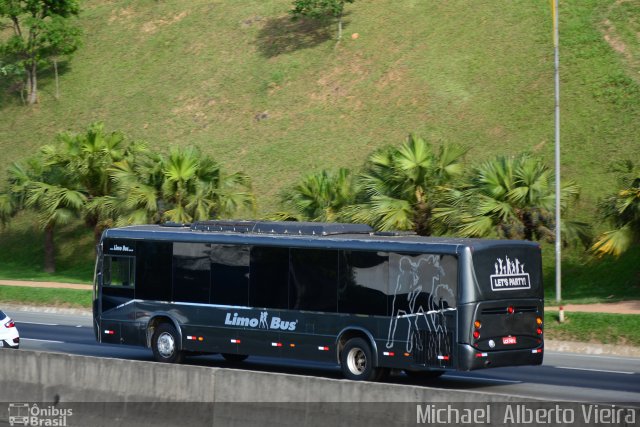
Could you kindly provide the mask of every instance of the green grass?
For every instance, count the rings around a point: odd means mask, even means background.
[[[10,304],[62,307],[77,308],[91,308],[92,296],[91,290],[60,289],[56,288],[39,288],[12,286],[0,286],[0,302]]]
[[[43,269],[44,257],[44,234],[36,225],[32,215],[25,213],[14,219],[7,228],[0,232],[0,279],[47,281],[90,284],[92,280],[95,257],[94,245],[92,236],[82,224],[76,224],[60,227],[55,237],[56,247],[56,273],[52,274],[45,273]]]
[[[618,258],[608,257],[601,259],[594,258],[576,249],[564,250],[563,254],[561,291],[562,303],[584,303],[611,302],[625,300],[640,300],[640,267],[638,261],[640,257],[640,247],[636,246]],[[543,248],[543,262],[545,293],[546,304],[556,305],[555,276],[555,254],[553,245],[545,244]]]
[[[145,139],[155,151],[166,152],[171,145],[195,146],[222,162],[227,171],[242,170],[252,178],[260,216],[278,209],[277,194],[307,172],[325,168],[356,167],[377,147],[400,143],[410,131],[436,142],[458,143],[471,148],[466,160],[470,165],[494,155],[533,151],[552,164],[554,139],[553,58],[551,15],[548,2],[476,0],[470,8],[468,0],[422,0],[357,2],[346,7],[345,38],[336,45],[334,27],[289,20],[290,0],[247,0],[239,2],[128,0],[85,0],[79,22],[85,28],[84,45],[70,61],[61,65],[61,99],[55,100],[51,70],[44,70],[39,77],[41,101],[35,108],[22,106],[18,97],[8,92],[6,80],[0,79],[0,179],[8,165],[50,142],[60,130],[84,131],[91,121],[103,120],[109,130],[121,130],[133,139]],[[563,178],[577,181],[583,190],[579,205],[570,212],[571,217],[595,223],[597,232],[606,228],[596,220],[594,203],[614,189],[615,177],[607,171],[610,161],[627,157],[640,164],[640,50],[637,3],[612,0],[568,0],[561,3],[560,22],[562,153]],[[90,282],[93,268],[93,245],[90,232],[69,225],[58,232],[58,272],[52,276],[42,272],[42,233],[23,215],[0,233],[0,278]],[[574,248],[564,250],[563,300],[572,302],[640,298],[639,249],[617,260],[595,261]],[[547,299],[554,299],[553,247],[544,245],[544,263]],[[267,120],[256,120],[257,113],[268,112]]]
[[[640,315],[572,312],[566,314],[564,323],[558,323],[558,312],[545,312],[545,339],[569,341],[588,342],[607,344],[640,346]]]

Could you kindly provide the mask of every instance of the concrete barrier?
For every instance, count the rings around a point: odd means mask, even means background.
[[[519,402],[536,400],[495,394],[381,383],[368,383],[303,376],[184,365],[170,365],[158,363],[19,350],[0,351],[0,402],[38,402],[38,408],[60,408],[47,412],[56,415],[65,407],[74,410],[64,419],[65,425],[144,425],[155,426],[190,425],[240,426],[363,425],[403,425],[416,423],[416,405],[437,402],[457,402],[469,407],[486,407],[487,402]],[[0,425],[8,412],[0,405]]]

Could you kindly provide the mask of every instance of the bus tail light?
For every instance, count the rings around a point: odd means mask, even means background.
[[[542,328],[538,327],[536,331],[538,335],[542,335],[543,331]]]
[[[480,333],[479,329],[483,326],[482,325],[481,321],[477,320],[475,320],[474,323],[474,327],[475,329],[473,333],[473,337],[476,341],[477,340],[480,338]]]
[[[514,307],[512,306],[508,306],[507,310],[508,314],[513,314],[515,311]]]

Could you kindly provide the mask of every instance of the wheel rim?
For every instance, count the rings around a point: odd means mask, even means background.
[[[162,332],[158,338],[157,344],[157,348],[160,355],[166,358],[170,357],[174,353],[175,347],[175,341],[172,335],[166,332]]]
[[[366,355],[362,349],[358,348],[354,348],[349,351],[347,358],[347,365],[349,369],[353,374],[360,375],[366,370],[367,366],[367,360]]]

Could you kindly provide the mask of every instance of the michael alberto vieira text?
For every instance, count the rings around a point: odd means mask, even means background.
[[[504,407],[504,413],[497,416],[501,424],[513,423],[520,424],[572,424],[577,421],[588,424],[623,424],[636,425],[636,409],[628,408],[621,408],[614,406],[600,406],[596,404],[580,404],[578,408],[572,407],[563,407],[557,404],[546,407],[529,408],[526,404],[508,404],[498,406],[498,408]],[[468,424],[472,425],[483,424],[491,424],[491,405],[487,403],[486,407],[468,408],[456,408],[449,404],[445,406],[432,404],[424,405],[418,404],[416,418],[417,424]]]

